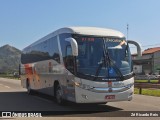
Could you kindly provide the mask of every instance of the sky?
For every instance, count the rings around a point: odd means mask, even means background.
[[[129,24],[128,39],[137,41],[142,45],[143,50],[148,48],[160,46],[160,4],[160,0],[0,0],[0,46],[8,44],[17,48],[21,50],[30,44],[52,32],[60,28],[70,26],[88,26],[108,28],[114,29],[120,31],[126,35],[127,35],[127,24]],[[132,47],[131,45],[131,49],[135,49]]]

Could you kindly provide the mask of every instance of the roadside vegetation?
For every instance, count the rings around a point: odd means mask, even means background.
[[[159,80],[135,80],[136,83],[158,83]]]
[[[19,80],[19,75],[15,74],[0,74],[0,77],[3,78],[7,78],[12,79]]]
[[[145,89],[146,88],[142,89],[142,95],[144,95],[155,96],[160,97],[160,89],[153,89],[155,88]],[[139,94],[139,89],[137,88],[135,88],[134,91],[135,94]]]
[[[155,96],[160,97],[160,87],[159,89],[153,88],[143,88],[141,92],[142,96],[143,95]],[[159,81],[160,80],[154,80],[150,79],[152,80],[135,80],[135,83],[147,83],[156,84],[160,84]],[[135,94],[139,94],[139,88],[135,88],[134,91]]]

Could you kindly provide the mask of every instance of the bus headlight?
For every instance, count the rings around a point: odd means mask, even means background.
[[[82,84],[78,82],[74,82],[75,86],[80,87],[81,85]]]
[[[81,88],[86,89],[87,90],[95,88],[89,85],[83,84],[82,84]]]
[[[77,82],[73,82],[76,84],[74,85],[83,89],[90,90],[88,89],[92,89],[95,88],[89,85],[83,84]]]

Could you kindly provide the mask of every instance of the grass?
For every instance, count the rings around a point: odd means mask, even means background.
[[[155,96],[160,97],[160,89],[148,88],[149,89],[143,88],[142,89],[142,95],[144,95]],[[148,83],[149,80],[135,80],[135,83]],[[158,80],[150,80],[149,84],[150,83],[157,83],[160,81]],[[137,88],[135,88],[134,91],[135,94],[139,94],[139,89]]]
[[[160,89],[142,89],[142,95],[144,95],[155,96],[160,97]],[[134,91],[135,94],[139,94],[139,89],[137,88],[135,88]]]
[[[19,78],[18,77],[14,77],[13,75],[1,74],[0,73],[0,77],[3,78],[14,79],[19,80]]]
[[[149,80],[135,80],[136,83],[148,83]],[[159,80],[150,80],[150,83],[158,83]]]

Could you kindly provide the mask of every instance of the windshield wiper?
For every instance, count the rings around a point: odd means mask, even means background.
[[[102,60],[102,61],[98,67],[96,71],[96,73],[94,79],[95,80],[98,76],[103,65],[104,64],[106,69],[107,66],[107,68],[107,75],[109,79],[109,69],[108,68],[114,67],[113,68],[118,75],[119,75],[121,80],[125,79],[124,78],[121,72],[118,67],[117,67],[113,61],[109,56],[109,54],[108,49],[105,48],[107,48],[104,39],[103,42],[103,50],[104,50],[103,54],[104,60]]]
[[[95,77],[94,77],[93,81],[96,80],[98,76],[103,65],[105,63],[103,59],[102,61],[99,65],[96,71]]]
[[[103,58],[105,59],[101,59],[103,60],[99,62],[99,65],[96,71],[95,76],[93,80],[93,81],[96,80],[100,72],[100,70],[101,70],[103,65],[105,65],[105,69],[107,65],[106,64],[107,62],[106,57],[106,53],[104,49],[105,49],[105,44],[103,39]]]
[[[113,67],[113,68],[119,76],[122,82],[124,78],[124,77],[119,69],[111,59],[110,58],[110,62],[113,63],[109,65],[112,67]]]
[[[124,77],[120,70],[113,61],[110,57],[109,54],[107,47],[104,48],[107,55],[106,54],[108,62],[108,67],[113,67],[113,68],[119,76],[122,81],[124,78]],[[108,71],[108,76],[109,74],[109,69]],[[104,42],[104,44],[105,44],[105,43]]]

